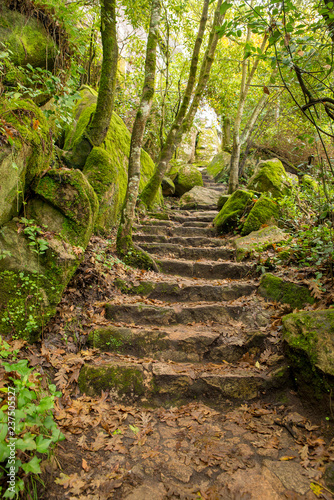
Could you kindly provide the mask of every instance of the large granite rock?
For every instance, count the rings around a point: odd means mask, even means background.
[[[3,334],[13,334],[31,341],[35,340],[49,319],[55,312],[64,290],[80,262],[92,232],[98,211],[98,201],[95,192],[80,170],[54,169],[33,183],[34,196],[29,200],[26,209],[27,218],[13,220],[1,227],[0,240],[0,253],[5,257],[0,260],[0,319]]]
[[[331,394],[334,388],[334,309],[328,309],[326,310],[304,311],[287,315],[282,319],[283,323],[283,337],[288,346],[288,353],[298,387],[303,392],[309,393],[312,386],[313,393],[318,399],[322,398],[323,394]]]
[[[215,226],[219,232],[229,231],[235,228],[240,225],[240,218],[248,212],[251,207],[254,203],[254,194],[250,191],[240,190],[236,190],[230,197],[226,202],[223,207],[213,221]]]
[[[261,296],[271,301],[276,301],[288,304],[294,308],[301,308],[308,304],[313,304],[315,301],[307,287],[283,279],[270,273],[267,273],[262,276],[258,292]]]
[[[274,159],[266,160],[259,163],[254,174],[251,178],[248,184],[248,189],[264,193],[270,193],[274,198],[278,198],[290,194],[292,185],[292,183],[288,177],[281,161],[275,158]]]
[[[128,162],[130,149],[131,135],[124,123],[119,116],[113,113],[111,121],[103,147],[93,149],[86,160],[83,171],[98,194],[100,205],[99,213],[96,223],[96,230],[103,233],[114,226],[119,216],[125,197],[127,184]],[[67,131],[64,149],[70,151],[80,140],[84,131],[90,120],[96,106],[97,94],[95,90],[85,86],[81,90],[82,99],[77,104],[73,122]],[[148,154],[142,149],[141,156],[141,166],[140,191],[144,188],[154,172],[155,167],[154,163]],[[157,197],[158,204],[162,201],[161,191]],[[77,158],[77,163],[81,165],[80,150]],[[71,164],[76,165],[76,158],[71,157]]]
[[[200,171],[197,167],[190,165],[184,165],[179,169],[175,178],[174,177],[175,192],[178,196],[182,196],[185,193],[189,191],[196,186],[203,186],[203,182],[202,175]]]
[[[3,100],[0,105],[0,114],[5,121],[6,127],[10,132],[9,139],[14,143],[11,147],[5,136],[0,137],[0,146],[2,142],[0,153],[0,226],[9,221],[20,212],[23,200],[28,187],[34,177],[49,167],[53,156],[52,142],[48,125],[45,117],[38,107],[30,100]]]
[[[236,249],[236,253],[237,261],[240,261],[256,252],[260,252],[266,249],[274,244],[279,243],[286,240],[288,236],[284,231],[275,226],[269,226],[264,228],[257,231],[252,232],[246,236],[238,238],[234,241],[234,245]]]
[[[241,233],[242,235],[246,235],[254,231],[258,231],[263,225],[269,225],[276,224],[280,213],[279,206],[274,200],[262,195],[255,203],[247,217],[243,225]]]
[[[230,170],[231,154],[225,151],[219,153],[215,156],[207,167],[207,172],[214,177],[216,182],[222,182],[227,175],[228,177]]]
[[[192,189],[183,195],[180,200],[180,206],[186,209],[199,208],[211,208],[215,209],[219,198],[219,193],[216,191],[208,188],[197,186]]]

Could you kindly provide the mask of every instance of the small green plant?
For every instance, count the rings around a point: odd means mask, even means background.
[[[30,241],[29,245],[32,249],[33,252],[38,254],[39,256],[45,254],[45,253],[49,246],[47,241],[41,237],[43,231],[40,227],[36,225],[33,219],[30,220],[23,217],[20,220],[21,223],[25,225],[24,232],[27,236]]]
[[[57,426],[52,414],[55,398],[61,396],[61,393],[56,391],[55,385],[50,384],[47,391],[41,388],[41,375],[28,366],[28,361],[23,359],[15,362],[18,351],[11,350],[9,345],[0,338],[0,364],[5,370],[6,386],[1,388],[0,409],[0,494],[1,498],[15,498],[28,487],[26,483],[30,482],[32,489],[36,493],[36,481],[40,481],[38,476],[41,472],[40,463],[43,455],[50,455],[57,443],[64,438]]]

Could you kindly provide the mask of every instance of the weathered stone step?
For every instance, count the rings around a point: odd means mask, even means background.
[[[170,215],[170,219],[173,220],[177,221],[181,223],[188,222],[204,222],[209,223],[213,221],[218,212],[217,211],[211,215],[207,215],[203,216],[199,215],[192,216],[194,215],[182,215],[178,213],[172,214]]]
[[[182,245],[167,243],[142,243],[141,247],[150,253],[161,256],[168,256],[174,258],[188,259],[192,260],[205,259],[210,260],[221,259],[230,260],[235,257],[235,251],[236,250],[222,247],[215,248],[205,247],[185,247]]]
[[[159,235],[178,236],[187,236],[191,237],[196,236],[200,236],[204,237],[209,236],[213,236],[217,234],[216,228],[189,227],[182,227],[180,226],[176,227],[172,227],[144,225],[134,225],[134,231],[149,234]]]
[[[142,397],[151,401],[167,398],[171,402],[183,401],[187,399],[201,398],[214,402],[225,399],[253,399],[266,390],[286,386],[285,367],[280,368],[271,372],[254,368],[244,368],[227,364],[215,364],[209,363],[201,365],[191,364],[155,362],[148,362],[142,363],[134,358],[127,360],[116,356],[114,359],[98,360],[93,364],[84,364],[80,372],[78,383],[80,390],[89,396],[100,396],[102,391],[111,392],[120,396],[124,395],[136,399]]]
[[[111,325],[91,331],[87,343],[90,347],[99,349],[104,352],[113,352],[132,355],[144,358],[148,356],[164,361],[185,362],[216,361],[220,362],[225,361],[231,363],[238,362],[245,353],[257,354],[264,349],[264,343],[266,336],[260,332],[239,332],[232,336],[224,336],[224,327],[215,328],[187,326],[178,327],[144,328],[137,327],[131,328]]]
[[[199,210],[211,210],[209,211],[217,210],[217,206],[216,204],[208,205],[205,204],[205,205],[198,204],[194,210],[198,211]],[[188,205],[183,206],[185,207],[179,206],[175,207],[171,207],[180,211],[186,210],[184,211],[189,211],[192,209],[188,208]],[[217,215],[217,212],[216,213]]]
[[[140,295],[152,299],[164,300],[166,302],[193,302],[204,301],[209,302],[234,300],[242,296],[248,296],[258,288],[254,283],[240,282],[233,282],[226,285],[197,284],[195,283],[190,285],[180,284],[176,282],[150,281],[141,281],[139,285],[132,285],[122,280],[116,280],[115,285],[119,287],[123,293],[134,295]]]
[[[249,264],[230,262],[193,262],[188,260],[170,259],[158,259],[158,264],[160,267],[161,271],[167,274],[177,275],[187,277],[195,277],[209,279],[239,279],[249,277],[253,271],[253,266]]]
[[[231,320],[237,320],[249,328],[253,329],[264,326],[270,314],[269,310],[264,310],[256,307],[256,301],[248,306],[233,305],[233,304],[224,305],[208,303],[203,303],[194,305],[188,304],[177,304],[170,306],[151,305],[144,302],[128,303],[118,304],[110,303],[105,305],[105,318],[114,322],[124,322],[129,324],[144,325],[170,325],[196,323],[212,323],[210,322],[223,323]]]
[[[210,221],[212,223],[212,219],[208,222],[193,218],[194,220],[190,221],[185,218],[184,221],[171,220],[165,221],[158,220],[154,219],[151,219],[141,220],[141,225],[149,226],[153,225],[156,226],[173,227],[177,227],[179,223],[183,227],[207,227]]]
[[[226,240],[218,238],[187,237],[170,237],[162,235],[138,234],[133,234],[133,240],[138,242],[157,243],[168,243],[187,246],[198,247],[219,247],[226,246]]]

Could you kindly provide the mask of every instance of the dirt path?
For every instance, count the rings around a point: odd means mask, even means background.
[[[252,263],[235,263],[232,243],[227,238],[218,238],[212,226],[214,207],[203,207],[193,211],[170,210],[168,220],[159,220],[152,214],[135,227],[135,240],[156,258],[162,270],[161,274],[131,270],[119,264],[102,273],[105,284],[100,286],[96,277],[101,263],[105,266],[108,252],[92,252],[92,264],[85,266],[70,294],[89,294],[88,287],[94,287],[95,304],[71,306],[66,298],[60,315],[53,325],[54,331],[64,332],[64,323],[71,324],[81,315],[80,328],[91,332],[74,340],[76,328],[70,328],[65,340],[55,345],[54,334],[45,339],[44,349],[59,386],[65,394],[56,412],[56,418],[67,438],[59,447],[52,465],[46,465],[44,477],[48,486],[40,498],[156,500],[170,499],[294,499],[333,498],[322,480],[326,465],[334,460],[334,448],[321,437],[326,430],[326,419],[314,412],[311,419],[293,390],[277,327],[271,319],[276,310],[256,295],[257,280]],[[78,351],[78,339],[85,345]],[[206,177],[206,183],[212,188],[212,182]]]

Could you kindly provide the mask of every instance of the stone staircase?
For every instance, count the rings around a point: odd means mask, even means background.
[[[134,241],[153,256],[162,273],[142,272],[139,279],[131,282],[118,280],[117,285],[124,295],[118,296],[105,305],[106,325],[90,333],[89,342],[91,346],[100,349],[101,354],[97,360],[87,362],[82,368],[79,379],[80,389],[88,395],[100,395],[102,389],[146,404],[173,404],[200,399],[213,405],[228,400],[250,400],[270,391],[281,389],[287,382],[287,367],[278,352],[267,359],[262,353],[274,353],[276,347],[270,336],[270,318],[273,312],[263,300],[256,295],[257,277],[252,263],[235,263],[235,251],[229,239],[218,237],[211,223],[217,211],[205,210],[185,211],[173,206],[168,212],[168,220],[159,220],[160,214],[150,214],[134,227]],[[208,177],[204,182],[212,182]]]

